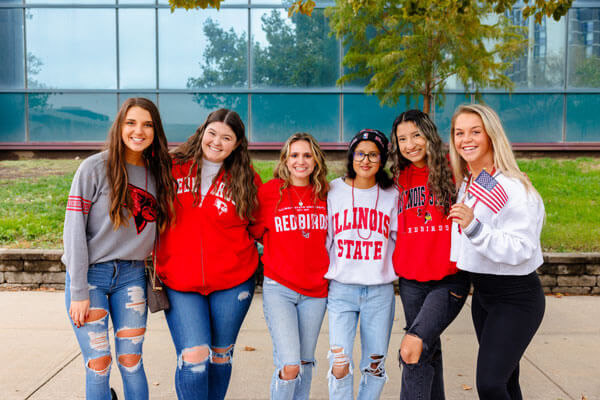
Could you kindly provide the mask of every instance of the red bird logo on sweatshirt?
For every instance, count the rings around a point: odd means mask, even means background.
[[[132,213],[136,227],[137,234],[140,234],[149,222],[155,222],[157,215],[156,216],[157,203],[156,199],[149,193],[142,189],[128,183],[128,187],[132,199],[133,205]]]

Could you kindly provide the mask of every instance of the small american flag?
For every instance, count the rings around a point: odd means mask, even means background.
[[[508,201],[508,197],[505,191],[498,181],[491,175],[484,170],[483,170],[470,186],[468,192],[475,196],[480,201],[490,208],[494,213],[498,213]]]

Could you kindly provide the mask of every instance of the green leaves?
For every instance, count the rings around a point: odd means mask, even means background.
[[[220,5],[223,0],[168,0],[171,7],[171,11],[173,11],[177,8],[183,8],[187,10],[201,8],[201,9],[212,8],[219,9]]]
[[[351,0],[337,0],[335,7],[326,10],[332,31],[342,40],[346,49],[344,65],[353,71],[343,76],[338,83],[345,83],[360,76],[370,76],[366,91],[377,95],[382,103],[396,104],[398,99],[407,94],[415,99],[422,95],[424,112],[429,112],[434,93],[442,93],[449,77],[454,77],[468,90],[478,90],[487,86],[511,88],[512,84],[504,72],[511,60],[518,58],[527,44],[523,29],[511,25],[505,17],[494,15],[491,4],[467,0],[399,0],[392,2],[384,0],[369,0],[356,10],[356,3]],[[438,99],[443,102],[443,95]]]
[[[316,5],[314,0],[298,0],[292,4],[288,10],[288,17],[292,17],[294,14],[298,13],[306,15],[311,16],[315,6]]]

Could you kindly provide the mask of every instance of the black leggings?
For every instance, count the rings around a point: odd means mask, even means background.
[[[545,308],[545,299],[538,276],[534,272],[524,276],[507,276],[471,273],[471,277],[474,288],[472,303],[472,317],[479,345],[476,377],[477,389],[481,400],[521,400],[522,396],[519,383],[519,362],[542,321]]]

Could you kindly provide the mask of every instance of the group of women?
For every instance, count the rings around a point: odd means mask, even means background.
[[[402,367],[401,399],[445,399],[440,335],[459,313],[473,283],[472,315],[479,346],[477,365],[477,389],[481,399],[522,399],[519,384],[519,361],[543,318],[544,296],[535,270],[543,262],[539,238],[544,218],[543,202],[526,176],[519,170],[498,116],[489,107],[475,104],[460,107],[452,117],[449,157],[432,120],[418,109],[404,112],[394,120],[390,140],[380,130],[362,129],[349,142],[345,175],[328,183],[325,157],[316,140],[308,133],[295,133],[284,143],[273,179],[263,184],[251,165],[244,125],[238,114],[228,109],[215,110],[188,140],[170,153],[158,110],[152,102],[141,97],[125,100],[108,135],[108,149],[83,161],[72,182],[65,221],[66,306],[85,361],[87,398],[107,400],[116,397],[108,383],[112,358],[108,337],[109,316],[113,324],[117,361],[122,376],[125,399],[148,399],[148,386],[141,357],[147,317],[144,261],[152,251],[158,276],[164,284],[170,305],[165,314],[176,352],[175,388],[179,399],[224,399],[229,385],[234,344],[253,297],[258,256],[255,240],[264,244],[263,310],[273,344],[274,371],[269,392],[272,399],[308,399],[315,365],[315,347],[326,309],[329,322],[329,391],[331,399],[353,399],[353,346],[359,321],[361,344],[359,399],[378,399],[387,380],[385,365],[395,309],[394,282],[399,277],[399,291],[407,324],[398,357]],[[391,158],[391,177],[384,168]]]

